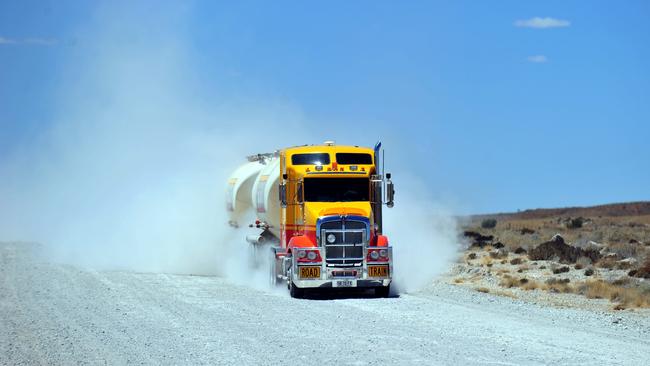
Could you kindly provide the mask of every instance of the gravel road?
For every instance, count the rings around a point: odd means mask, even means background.
[[[630,312],[598,312],[544,307],[507,298],[493,296],[442,283],[435,283],[417,293],[387,299],[349,298],[298,300],[290,298],[284,291],[261,291],[233,284],[222,278],[109,271],[92,271],[41,261],[33,253],[39,246],[16,243],[0,243],[0,364],[278,364],[303,365],[315,363],[352,364],[548,364],[646,364],[650,353],[650,322],[647,316]]]

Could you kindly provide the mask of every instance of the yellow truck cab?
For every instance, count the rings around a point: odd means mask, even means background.
[[[272,154],[259,154],[248,158],[250,162],[257,162],[265,165],[255,177],[263,183],[253,183],[253,197],[256,201],[257,212],[268,220],[257,220],[254,227],[262,229],[262,234],[246,238],[253,246],[270,245],[272,254],[271,283],[286,283],[292,297],[302,297],[309,289],[346,288],[373,289],[378,296],[388,296],[393,273],[392,248],[382,230],[382,209],[384,204],[389,207],[393,206],[394,189],[389,174],[383,175],[379,164],[381,143],[374,148],[335,145],[332,141],[319,145],[289,147]],[[279,201],[279,217],[267,213],[265,205],[271,208],[274,199]],[[246,182],[236,177],[229,180],[233,187]],[[230,191],[232,198],[229,208],[233,207],[238,197]],[[277,187],[277,195],[273,197],[273,189],[269,189],[268,182]]]

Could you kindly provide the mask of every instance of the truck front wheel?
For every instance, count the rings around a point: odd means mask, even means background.
[[[290,295],[292,298],[303,298],[304,294],[304,289],[299,288],[295,286],[295,284],[291,281],[289,285],[289,289]]]
[[[379,287],[376,287],[374,291],[375,291],[375,295],[376,297],[385,298],[389,297],[390,291],[390,286],[383,286]]]

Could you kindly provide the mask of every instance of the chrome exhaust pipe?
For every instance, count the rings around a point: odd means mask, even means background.
[[[247,235],[246,237],[246,241],[250,243],[250,244],[259,245],[263,244],[266,241],[264,237],[260,235]]]

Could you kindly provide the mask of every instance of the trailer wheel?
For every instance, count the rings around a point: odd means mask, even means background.
[[[389,297],[390,291],[390,284],[389,286],[385,286],[377,287],[374,289],[375,296],[381,298],[385,298]]]

